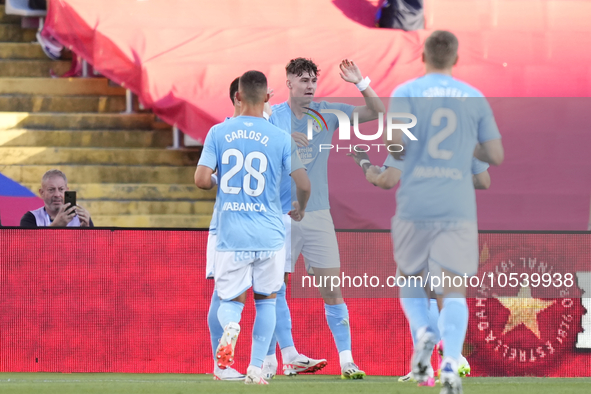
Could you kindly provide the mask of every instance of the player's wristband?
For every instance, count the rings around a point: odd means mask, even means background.
[[[369,164],[371,167],[371,163],[370,161],[366,159],[362,159],[359,163],[359,164],[362,169],[364,164]]]
[[[371,81],[367,75],[363,80],[356,84],[356,86],[361,92],[367,89],[367,87],[369,87]]]
[[[211,181],[213,185],[217,185],[217,180],[218,182],[217,176],[216,174],[212,174],[211,177]]]

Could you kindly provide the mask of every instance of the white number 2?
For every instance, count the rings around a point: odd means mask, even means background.
[[[438,159],[449,160],[453,157],[453,152],[449,150],[439,149],[440,143],[454,133],[457,127],[457,117],[453,110],[446,108],[439,108],[433,112],[431,120],[431,125],[436,127],[440,126],[442,118],[447,118],[447,126],[445,127],[431,138],[428,143],[428,152],[432,158]]]
[[[268,164],[268,159],[263,153],[255,151],[248,154],[245,159],[241,151],[234,149],[227,149],[222,156],[222,164],[230,164],[230,157],[236,157],[236,164],[223,175],[220,182],[220,187],[223,192],[227,194],[238,194],[243,189],[247,195],[254,197],[261,195],[265,187],[266,180],[262,174],[267,170]],[[243,187],[233,187],[229,186],[230,179],[236,175],[244,166],[247,173],[243,178]],[[252,178],[256,178],[257,184],[256,189],[252,189],[250,185]],[[260,163],[258,170],[252,166],[254,159],[258,159]]]

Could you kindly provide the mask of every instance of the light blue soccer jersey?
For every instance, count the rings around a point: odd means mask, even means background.
[[[489,164],[481,161],[473,157],[472,159],[471,170],[472,174],[476,175],[481,173],[485,171],[489,168]],[[391,167],[399,169],[400,171],[404,171],[404,160],[396,160],[392,155],[388,154],[383,166],[385,168]]]
[[[402,175],[400,188],[397,193],[397,216],[403,220],[416,221],[476,221],[476,202],[472,179],[472,159],[476,144],[501,138],[489,104],[480,92],[467,84],[443,74],[431,73],[401,85],[393,92],[388,112],[402,112],[411,113],[417,117],[417,125],[409,130],[418,139],[412,142],[406,134],[404,140],[406,152],[404,160],[405,170]]]
[[[331,144],[334,132],[339,126],[337,117],[333,114],[322,114],[326,124],[319,125],[314,119],[314,133],[312,139],[307,147],[298,148],[298,154],[307,171],[311,184],[311,195],[306,210],[308,212],[330,209],[328,187],[327,166],[330,150],[324,149],[320,153],[319,148],[321,144]],[[273,106],[269,121],[273,124],[289,133],[296,132],[307,134],[307,124],[310,117],[306,115],[301,119],[296,118],[287,102]],[[320,102],[311,102],[308,106],[319,113],[323,109],[336,109],[342,111],[351,118],[354,108],[351,104]],[[291,202],[296,201],[295,188],[287,177],[282,186],[282,192],[287,194],[282,197],[284,212],[291,210]],[[287,198],[288,191],[292,194]]]
[[[280,250],[284,243],[285,231],[283,222],[279,187],[284,169],[289,173],[303,167],[295,155],[295,145],[289,135],[262,118],[246,116],[239,116],[212,127],[206,138],[199,164],[218,171],[217,208],[218,212],[217,245],[216,249],[222,251],[267,251]]]

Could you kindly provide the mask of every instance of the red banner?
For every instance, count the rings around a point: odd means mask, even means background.
[[[1,229],[0,237],[0,371],[23,372],[45,371],[54,372],[201,373],[211,372],[213,365],[206,316],[214,283],[204,279],[207,232],[198,231],[45,229],[34,230]],[[591,376],[591,316],[584,307],[590,308],[589,298],[537,298],[534,289],[522,299],[491,294],[470,300],[470,324],[465,350],[475,376],[525,375],[546,376]],[[412,346],[406,321],[396,298],[351,298],[347,300],[350,313],[355,361],[370,375],[401,375],[407,372]],[[564,262],[578,262],[572,266],[564,265],[564,273],[574,268],[578,295],[589,296],[589,249],[591,234],[488,234],[480,234],[482,267],[510,273],[517,269],[507,264],[510,259],[534,257],[522,253],[539,253],[535,264],[527,260],[527,267],[540,267],[554,253],[565,253]],[[324,373],[340,374],[337,352],[325,320],[323,304],[320,299],[289,299],[292,314],[294,340],[299,351],[315,358],[325,357],[330,362]],[[392,252],[388,233],[348,233],[338,233],[343,265],[373,263],[372,250],[376,250],[381,260]],[[249,357],[254,308],[249,298],[241,324],[243,328],[237,347],[237,369],[245,371]],[[369,344],[383,340],[386,331],[392,351],[386,354]],[[502,253],[514,253],[515,257],[501,257]]]

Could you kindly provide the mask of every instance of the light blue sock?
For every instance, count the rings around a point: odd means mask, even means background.
[[[418,285],[415,286],[414,281],[407,281],[407,285],[403,287],[400,287],[400,302],[409,323],[413,340],[416,336],[417,330],[422,327],[430,326],[429,311],[429,301],[424,288]]]
[[[277,342],[277,338],[276,335],[273,335],[267,352],[267,356],[275,355],[276,353]]]
[[[343,304],[331,305],[325,304],[325,312],[327,321],[334,338],[338,352],[347,351],[351,351],[351,337],[348,310],[346,304],[342,303]]]
[[[215,289],[212,295],[208,316],[208,325],[210,333],[211,343],[213,351],[214,360],[219,341],[223,334],[223,327],[221,326],[217,316],[220,304],[220,300]]]
[[[217,315],[220,325],[224,328],[231,322],[239,323],[241,319],[241,314],[245,304],[235,301],[231,301],[221,300]]]
[[[261,368],[270,343],[274,335],[276,320],[276,299],[264,299],[260,300],[255,300],[256,314],[253,329],[253,337],[252,344],[250,365]]]
[[[440,332],[438,327],[438,323],[440,314],[437,301],[436,299],[431,299],[430,302],[429,312],[430,326],[434,333],[436,337],[434,341],[438,343],[441,339]]]
[[[448,295],[444,300],[444,305],[440,315],[441,323],[441,334],[444,344],[444,357],[449,357],[459,361],[468,324],[468,309],[466,299],[460,294],[454,293]]]
[[[430,326],[436,336],[435,340],[437,342],[441,341],[439,327],[438,329],[439,311],[438,305],[436,299],[431,299],[429,306],[429,314]],[[410,329],[412,338],[413,345],[416,345],[416,341],[415,332]]]
[[[286,286],[285,282],[277,294],[276,311],[276,318],[275,337],[281,349],[294,346],[294,343],[292,335],[292,323],[289,308],[286,299]]]

